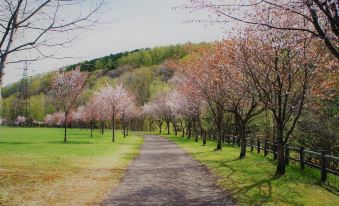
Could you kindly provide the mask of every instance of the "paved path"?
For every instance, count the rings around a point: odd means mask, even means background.
[[[119,186],[115,188],[111,195],[101,203],[104,205],[180,205],[184,206],[193,205],[197,206],[234,205],[231,199],[227,193],[219,188],[215,184],[215,180],[205,167],[201,166],[198,162],[189,157],[178,145],[162,137],[146,135],[145,140],[140,152],[140,154],[130,166],[125,176]]]

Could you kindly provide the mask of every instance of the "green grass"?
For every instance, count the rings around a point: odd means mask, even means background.
[[[96,129],[93,138],[90,138],[90,130],[68,129],[68,143],[63,143],[63,129],[55,128],[12,128],[0,127],[0,205],[16,205],[24,203],[27,205],[55,205],[57,202],[65,204],[70,203],[78,205],[89,204],[93,204],[102,199],[119,181],[128,165],[134,157],[138,154],[139,148],[143,141],[141,135],[137,133],[131,133],[128,137],[123,138],[120,131],[116,132],[116,140],[113,144],[111,141],[111,133],[108,129],[102,136]]]
[[[307,168],[302,172],[297,166],[293,165],[287,167],[286,173],[283,177],[275,178],[274,174],[276,167],[274,161],[259,154],[248,152],[246,159],[238,160],[240,150],[231,146],[224,145],[222,151],[214,151],[216,143],[212,141],[207,141],[207,146],[201,146],[201,140],[198,144],[192,140],[182,139],[181,137],[167,136],[167,137],[181,146],[186,151],[203,164],[210,168],[212,172],[218,176],[218,184],[222,187],[229,191],[240,205],[317,205],[332,206],[339,205],[339,195],[329,191],[319,185],[319,171]]]

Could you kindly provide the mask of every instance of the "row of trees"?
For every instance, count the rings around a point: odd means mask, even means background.
[[[57,112],[51,115],[47,115],[45,119],[45,123],[50,125],[54,124],[58,125],[62,122],[64,129],[64,142],[67,142],[67,131],[68,123],[72,122],[85,123],[89,123],[91,130],[91,138],[94,125],[97,121],[101,122],[103,132],[105,122],[111,122],[112,134],[112,142],[114,142],[115,136],[115,122],[119,119],[123,126],[124,136],[126,136],[126,131],[128,124],[133,117],[137,115],[138,111],[135,102],[135,98],[133,94],[125,89],[121,84],[114,87],[112,85],[108,85],[102,88],[97,92],[92,95],[85,105],[79,106],[75,111],[74,108],[76,106],[78,97],[84,89],[87,76],[87,74],[80,71],[79,67],[74,70],[67,72],[60,72],[53,82],[53,91],[55,98],[55,100],[61,112]]]
[[[241,148],[240,159],[245,156],[247,127],[252,118],[264,111],[268,112],[274,121],[277,145],[278,157],[277,176],[285,173],[284,147],[292,135],[305,107],[319,107],[319,101],[310,101],[314,97],[326,99],[338,107],[338,102],[332,100],[336,97],[336,87],[338,63],[338,30],[339,26],[338,15],[338,1],[297,0],[267,1],[241,1],[223,0],[209,1],[189,0],[184,7],[191,10],[205,10],[211,14],[208,22],[215,22],[228,25],[228,31],[235,39],[216,44],[212,50],[202,51],[180,62],[172,62],[171,65],[185,81],[185,87],[190,88],[195,92],[199,91],[199,96],[203,99],[213,117],[219,137],[217,149],[221,149],[222,125],[225,117],[223,113],[232,113],[241,139]]]
[[[335,76],[338,63],[336,58],[323,48],[322,42],[312,38],[306,31],[272,30],[255,25],[251,25],[237,38],[216,43],[213,48],[202,48],[198,51],[194,51],[185,59],[169,62],[168,66],[175,69],[176,73],[175,82],[176,91],[165,93],[144,108],[161,128],[162,121],[166,123],[168,128],[172,120],[175,128],[177,118],[186,120],[186,127],[189,131],[192,123],[199,125],[201,133],[208,129],[201,124],[201,111],[207,110],[214,123],[214,129],[218,135],[217,150],[221,149],[227,116],[232,115],[233,119],[241,144],[240,158],[244,158],[246,154],[246,143],[250,122],[264,111],[269,114],[275,126],[278,161],[276,175],[283,175],[285,171],[285,147],[293,133],[305,107],[313,107],[317,104],[308,100],[313,97],[326,96],[332,88],[336,84],[331,84],[331,77]],[[274,22],[281,27],[288,27],[298,23],[297,19],[280,18]],[[171,98],[174,93],[180,93],[179,97]],[[327,85],[322,91],[318,86],[320,85]],[[183,106],[185,98],[189,99]],[[195,108],[190,107],[192,102]],[[324,74],[328,79],[322,78]]]
[[[333,90],[332,78],[320,78],[322,76],[331,77],[335,75],[336,60],[323,49],[320,43],[311,39],[300,39],[300,34],[294,35],[277,32],[264,36],[266,31],[260,30],[254,31],[251,27],[245,35],[240,38],[219,42],[210,47],[187,48],[189,55],[183,59],[169,61],[165,67],[174,69],[175,73],[169,82],[170,86],[151,98],[141,109],[137,107],[143,101],[137,101],[135,94],[124,88],[121,83],[114,86],[109,84],[92,93],[85,101],[79,101],[79,96],[85,88],[88,74],[80,71],[80,68],[67,72],[60,72],[54,79],[52,84],[55,101],[59,111],[51,115],[46,116],[45,121],[47,125],[63,125],[65,129],[64,141],[67,141],[67,128],[69,124],[81,126],[87,124],[93,132],[94,125],[100,125],[103,133],[106,124],[110,123],[112,130],[112,141],[114,141],[116,122],[120,122],[126,136],[126,130],[133,119],[149,122],[151,131],[154,122],[161,131],[165,123],[168,135],[172,124],[175,134],[180,132],[190,138],[193,133],[197,142],[199,134],[206,144],[206,131],[214,133],[217,138],[217,150],[222,149],[222,138],[227,134],[234,134],[239,136],[241,145],[240,158],[244,158],[246,154],[246,142],[248,135],[252,132],[250,127],[258,115],[262,117],[263,112],[274,124],[275,140],[278,146],[278,162],[277,175],[284,175],[285,169],[284,148],[293,133],[304,108],[319,106],[309,101],[314,97],[327,97]],[[327,85],[326,90],[319,90],[319,85]]]

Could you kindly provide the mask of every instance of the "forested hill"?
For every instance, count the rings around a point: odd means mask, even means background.
[[[173,45],[160,47],[140,49],[136,49],[132,51],[122,52],[112,54],[107,56],[101,57],[71,65],[65,67],[65,70],[73,70],[76,66],[80,66],[81,70],[91,72],[100,70],[106,73],[113,70],[118,69],[118,70],[122,67],[128,67],[132,68],[145,67],[161,64],[163,62],[167,59],[176,58],[181,58],[186,55],[185,46],[177,44],[179,45]],[[9,85],[3,88],[2,93],[2,97],[6,98],[19,91],[20,87],[21,81],[14,83]],[[37,81],[42,81],[47,84],[49,80],[51,73],[46,73],[48,74],[37,75],[32,78],[29,85],[33,87],[37,85]],[[46,92],[47,87],[45,87],[49,85],[45,85],[40,90],[32,89],[34,90],[32,95],[42,92]]]
[[[175,58],[181,58],[187,55],[186,45],[172,45],[152,48],[138,49],[131,51],[117,53],[72,65],[67,66],[64,70],[71,70],[80,65],[81,70],[89,72],[89,77],[87,82],[86,90],[80,99],[84,102],[88,96],[90,96],[92,92],[97,90],[108,83],[111,84],[122,83],[127,87],[137,93],[137,98],[140,105],[147,102],[152,95],[162,88],[166,87],[166,82],[170,77],[172,72],[161,64],[167,60]],[[33,119],[42,121],[46,114],[52,113],[57,110],[53,103],[51,92],[51,83],[55,72],[48,72],[50,73],[41,74],[34,76],[27,82],[28,108],[28,115]],[[7,86],[2,89],[3,106],[2,117],[13,120],[20,115],[24,115],[24,106],[19,98],[23,96],[22,88],[22,84],[26,81],[20,81]],[[195,47],[210,45],[207,43],[194,44]]]
[[[103,57],[98,58],[88,61],[86,61],[66,67],[66,70],[70,70],[74,68],[79,65],[82,71],[108,70],[112,70],[124,65],[129,65],[134,67],[138,67],[156,65],[161,63],[165,60],[171,58],[180,58],[186,55],[183,45],[175,45],[171,46],[157,47],[152,49],[148,48],[144,49],[138,49],[131,51],[126,52],[122,52]]]

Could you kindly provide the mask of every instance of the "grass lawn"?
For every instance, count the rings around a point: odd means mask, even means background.
[[[230,146],[224,145],[222,151],[214,151],[216,143],[212,141],[207,141],[207,146],[201,146],[201,139],[198,144],[192,140],[182,139],[181,137],[167,136],[170,139],[174,141],[178,144],[186,151],[203,164],[210,168],[212,172],[218,176],[218,184],[230,192],[240,205],[296,205],[335,206],[339,205],[339,195],[329,191],[319,185],[319,171],[312,169],[306,168],[304,172],[300,171],[298,167],[293,165],[287,167],[286,175],[277,179],[273,177],[276,167],[272,160],[264,157],[260,154],[248,152],[246,158],[242,160],[238,159],[240,148],[234,148]]]
[[[138,154],[139,148],[143,141],[141,134],[136,133],[132,133],[124,139],[119,131],[116,132],[116,143],[111,143],[111,133],[108,129],[103,136],[96,130],[92,139],[90,139],[90,130],[68,129],[68,142],[63,144],[63,129],[53,128],[12,128],[0,127],[0,205],[98,205],[103,198],[118,184],[128,165],[134,157]]]

